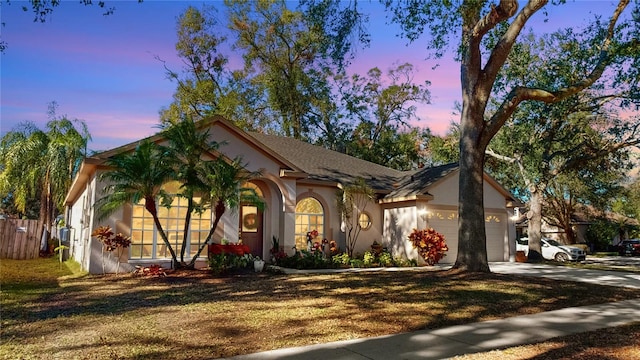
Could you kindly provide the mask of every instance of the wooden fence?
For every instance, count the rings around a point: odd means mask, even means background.
[[[41,223],[37,220],[22,220],[9,219],[5,220],[0,220],[0,258],[5,259],[12,259],[21,260],[38,258],[42,232],[42,228]]]

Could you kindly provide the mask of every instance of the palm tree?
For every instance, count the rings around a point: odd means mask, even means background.
[[[174,162],[171,157],[171,153],[168,149],[148,140],[141,140],[134,152],[117,154],[106,161],[107,165],[113,168],[102,174],[101,179],[109,182],[104,191],[106,195],[98,201],[98,215],[102,218],[121,208],[123,204],[130,203],[135,204],[143,200],[145,208],[151,215],[157,230],[172,257],[172,264],[174,268],[179,266],[176,255],[158,218],[157,209],[158,205],[156,199],[159,198],[162,206],[171,204],[171,196],[161,188],[167,182],[176,178],[174,167]]]
[[[241,158],[236,158],[231,161],[221,156],[214,160],[201,163],[198,170],[200,179],[208,188],[207,197],[206,197],[213,209],[215,218],[210,230],[205,241],[201,244],[197,252],[188,266],[193,267],[198,257],[205,247],[210,241],[216,229],[221,218],[228,208],[233,209],[238,208],[241,203],[250,203],[256,205],[260,210],[264,210],[264,203],[252,188],[244,188],[242,185],[259,175],[259,172],[250,172],[246,170],[242,163]]]
[[[62,211],[64,199],[82,159],[86,154],[87,143],[91,138],[85,123],[79,120],[71,120],[65,117],[57,118],[55,114],[56,104],[52,103],[49,107],[49,120],[46,125],[47,131],[40,130],[32,123],[28,122],[24,123],[16,130],[8,132],[2,139],[0,146],[0,162],[2,170],[0,174],[0,195],[4,197],[11,196],[17,210],[24,213],[40,199],[39,218],[45,228],[47,241],[49,236],[48,229],[54,218]]]
[[[180,196],[184,197],[187,201],[187,208],[184,225],[182,246],[180,252],[180,261],[183,265],[192,213],[203,210],[203,203],[194,203],[194,196],[198,193],[207,193],[207,188],[198,175],[198,171],[199,165],[202,161],[203,156],[210,155],[218,149],[220,144],[214,141],[209,140],[209,131],[198,131],[196,124],[192,119],[186,118],[165,128],[163,132],[165,137],[169,142],[168,150],[172,158],[176,160],[175,166],[176,172],[176,179],[182,183]]]
[[[32,123],[23,123],[17,128],[7,133],[2,139],[0,147],[0,163],[2,167],[0,175],[0,193],[3,198],[10,196],[17,211],[23,214],[27,212],[31,204],[37,204],[43,187],[42,181],[43,177],[42,163],[48,142],[46,134]]]

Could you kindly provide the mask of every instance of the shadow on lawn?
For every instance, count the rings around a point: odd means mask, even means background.
[[[400,303],[420,300],[445,304],[459,312],[467,306],[488,311],[474,311],[476,319],[495,312],[498,302],[501,310],[510,310],[528,303],[536,296],[543,296],[547,301],[535,305],[538,311],[566,305],[570,299],[572,304],[580,304],[583,293],[593,300],[592,287],[584,284],[543,279],[537,279],[534,290],[539,291],[538,295],[516,290],[525,281],[531,283],[531,279],[495,274],[461,274],[453,275],[446,272],[430,273],[385,273],[283,276],[279,275],[249,274],[221,277],[193,276],[147,278],[123,277],[92,277],[76,280],[62,286],[50,284],[38,284],[37,292],[46,289],[37,301],[38,306],[30,312],[27,320],[41,320],[82,314],[111,315],[147,309],[224,301],[231,301],[241,304],[245,301],[267,301],[266,305],[275,300],[282,302],[305,298],[327,297],[332,300],[352,304],[359,309],[375,310],[382,303]],[[625,293],[621,288],[599,293],[603,301],[609,301],[614,294]],[[3,309],[5,318],[11,318],[12,308]],[[485,288],[469,286],[476,281],[484,282]],[[3,285],[3,290],[12,291],[12,284]]]
[[[91,321],[104,321],[102,316],[127,323],[118,316],[132,319],[163,316],[154,320],[169,328],[188,325],[202,318],[197,314],[206,314],[208,322],[197,326],[203,337],[215,335],[220,338],[248,342],[243,349],[224,350],[225,343],[212,341],[208,347],[177,342],[172,345],[176,351],[203,351],[223,356],[267,350],[272,346],[250,338],[253,333],[248,319],[269,316],[277,333],[270,329],[262,329],[262,336],[288,340],[290,344],[326,336],[319,327],[320,321],[332,324],[335,331],[344,332],[344,338],[370,336],[427,329],[550,310],[568,306],[577,306],[640,297],[640,290],[602,287],[587,284],[495,274],[456,274],[442,272],[395,272],[300,275],[246,274],[218,277],[200,273],[186,274],[171,274],[167,277],[151,278],[124,276],[89,277],[66,280],[41,292],[35,288],[28,290],[16,288],[6,291],[27,292],[28,302],[3,303],[3,338],[35,339],[60,331],[53,326],[29,327],[14,326],[19,324],[39,322],[44,324],[56,319],[68,319],[73,327],[91,329]],[[96,343],[92,346],[116,347],[123,346],[136,339],[101,338],[103,345]],[[140,343],[154,342],[163,343],[162,338],[140,334]],[[149,350],[142,358],[152,358],[156,350]],[[234,314],[240,317],[234,322]]]

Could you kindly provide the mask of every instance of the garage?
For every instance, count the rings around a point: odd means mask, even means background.
[[[508,260],[508,244],[506,243],[507,235],[507,218],[505,214],[487,212],[485,216],[487,247],[487,255],[489,261],[504,261]],[[445,237],[449,250],[446,257],[442,261],[442,263],[454,263],[457,257],[458,241],[458,215],[457,211],[435,209],[430,211],[427,217],[427,224]]]

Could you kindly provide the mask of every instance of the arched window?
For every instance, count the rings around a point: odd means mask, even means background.
[[[324,237],[324,210],[320,202],[316,198],[308,197],[299,201],[296,206],[296,212],[295,216],[296,220],[295,227],[296,248],[300,250],[307,249],[307,233],[317,231],[318,235],[311,241],[316,241],[320,242]]]
[[[242,188],[251,189],[254,191],[255,191],[255,195],[261,198],[265,197],[264,196],[261,189],[255,184],[250,182],[246,182],[242,184]]]

